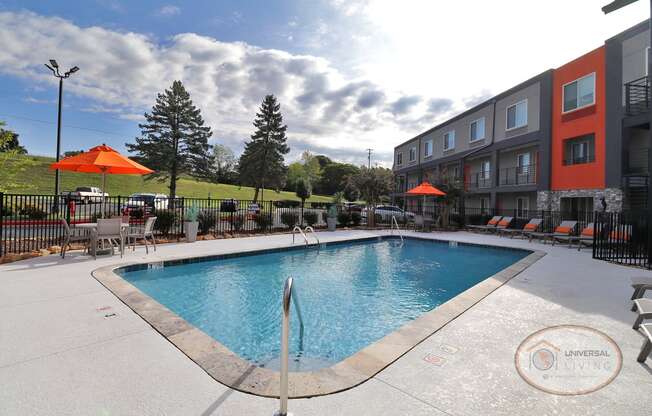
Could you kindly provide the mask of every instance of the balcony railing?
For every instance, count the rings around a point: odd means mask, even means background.
[[[535,165],[506,168],[500,169],[499,174],[499,185],[502,186],[525,185],[532,184],[536,184],[537,178]]]
[[[625,84],[626,113],[631,116],[647,112],[650,108],[650,82],[649,77],[646,76],[632,81]]]
[[[648,165],[648,158],[649,148],[641,148],[637,149],[628,149],[628,160],[627,173],[633,174],[636,173],[641,174],[645,174],[649,172]]]
[[[595,161],[595,159],[594,155],[590,155],[588,156],[583,156],[570,158],[570,157],[563,160],[563,165],[567,166],[572,165],[584,164],[591,163]]]
[[[467,178],[467,189],[471,190],[478,189],[488,188],[492,187],[491,171],[486,171],[482,172],[471,173]]]

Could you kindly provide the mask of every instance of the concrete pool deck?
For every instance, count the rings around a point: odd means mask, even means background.
[[[541,250],[548,254],[364,383],[344,392],[316,398],[290,400],[290,410],[296,415],[375,415],[382,414],[427,415],[559,414],[570,415],[648,415],[652,406],[652,359],[643,364],[635,362],[643,337],[631,328],[635,315],[630,310],[629,276],[652,276],[649,272],[593,260],[588,250],[579,253],[568,248],[463,232],[419,234],[424,237]],[[52,255],[0,266],[0,415],[106,414],[133,415],[271,415],[277,409],[278,400],[254,396],[229,389],[213,379],[93,278],[90,273],[100,267],[142,261],[157,261],[184,255],[196,256],[290,245],[291,235],[268,236],[159,246],[157,253],[146,256],[142,247],[121,259],[117,256],[97,260],[75,253],[64,260]],[[557,396],[539,391],[521,379],[514,366],[514,353],[521,342],[532,333],[543,328],[563,324],[586,325],[602,331],[615,340],[623,354],[623,368],[612,384],[584,396]],[[345,231],[318,234],[322,242],[383,234],[377,232]]]

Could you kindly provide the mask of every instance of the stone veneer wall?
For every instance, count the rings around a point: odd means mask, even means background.
[[[622,210],[624,196],[622,190],[618,188],[608,188],[601,190],[580,190],[548,191],[539,191],[537,194],[537,210],[549,210],[556,211],[560,210],[560,201],[562,197],[593,197],[594,201],[594,209],[601,210],[601,198],[605,197],[608,212],[618,212]]]

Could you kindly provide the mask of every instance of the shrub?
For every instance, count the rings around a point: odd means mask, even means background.
[[[312,211],[306,211],[304,214],[304,219],[306,223],[310,226],[311,226],[315,225],[318,221],[318,215],[316,212]]]
[[[337,214],[337,221],[343,226],[347,226],[351,221],[351,217],[350,213],[343,211]]]
[[[292,200],[280,200],[278,201],[274,201],[274,206],[278,208],[296,208],[300,206],[302,204],[298,201]]]
[[[244,222],[244,219],[242,215],[234,215],[228,218],[231,225],[232,230],[237,232],[241,230]]]
[[[213,226],[214,227],[217,221],[215,216],[210,212],[206,211],[202,211],[198,213],[197,219],[199,222],[199,228],[200,234],[208,234]]]
[[[47,212],[46,212],[40,208],[36,207],[32,205],[27,205],[20,209],[19,214],[26,216],[30,219],[35,220],[42,220],[47,218]]]
[[[271,217],[270,216],[268,212],[262,212],[259,214],[255,214],[253,218],[259,230],[264,231],[265,231],[269,228],[272,223]]]
[[[354,226],[359,226],[362,220],[362,217],[360,213],[358,212],[351,212],[350,216],[351,218],[351,222],[352,222]]]
[[[185,215],[185,221],[192,222],[197,221],[198,219],[199,214],[199,210],[195,203],[186,210]]]
[[[295,212],[289,211],[291,212],[285,212],[281,213],[281,221],[282,223],[290,228],[294,228],[294,226],[298,223],[299,219],[299,215]]]
[[[175,212],[173,210],[165,209],[161,209],[159,210],[155,210],[154,214],[157,218],[154,226],[160,233],[164,235],[168,235],[170,231],[175,224],[176,220]]]
[[[1,212],[0,211],[0,216],[5,217],[12,216],[13,214],[12,210],[11,208],[7,206],[3,206]]]

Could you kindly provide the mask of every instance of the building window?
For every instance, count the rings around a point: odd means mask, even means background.
[[[485,118],[483,117],[470,123],[470,131],[469,136],[471,142],[481,140],[485,138]]]
[[[522,175],[526,175],[529,173],[531,164],[531,153],[527,152],[527,153],[518,154],[517,159],[518,169],[517,167],[518,173],[518,174]]]
[[[414,162],[416,159],[416,147],[411,147],[409,150],[409,162]]]
[[[590,134],[583,136],[566,140],[564,143],[564,165],[572,165],[590,163],[595,161],[595,141],[594,134]]]
[[[506,112],[506,130],[510,130],[522,127],[527,125],[527,100],[523,100],[519,102],[507,107]]]
[[[433,152],[433,144],[432,140],[428,140],[424,142],[424,157],[428,157],[432,156]]]
[[[453,176],[454,179],[459,179],[460,177],[459,167],[458,165],[454,165],[452,168]]]
[[[443,148],[446,152],[446,150],[454,149],[455,145],[455,131],[450,131],[446,133],[445,133],[443,137]]]
[[[563,113],[572,111],[595,104],[595,73],[593,73],[566,84],[563,87]]]
[[[516,214],[517,218],[526,218],[528,217],[529,205],[529,198],[525,197],[517,197],[516,200]]]
[[[490,179],[490,162],[491,161],[487,160],[481,163],[481,173],[480,178],[486,180]]]

